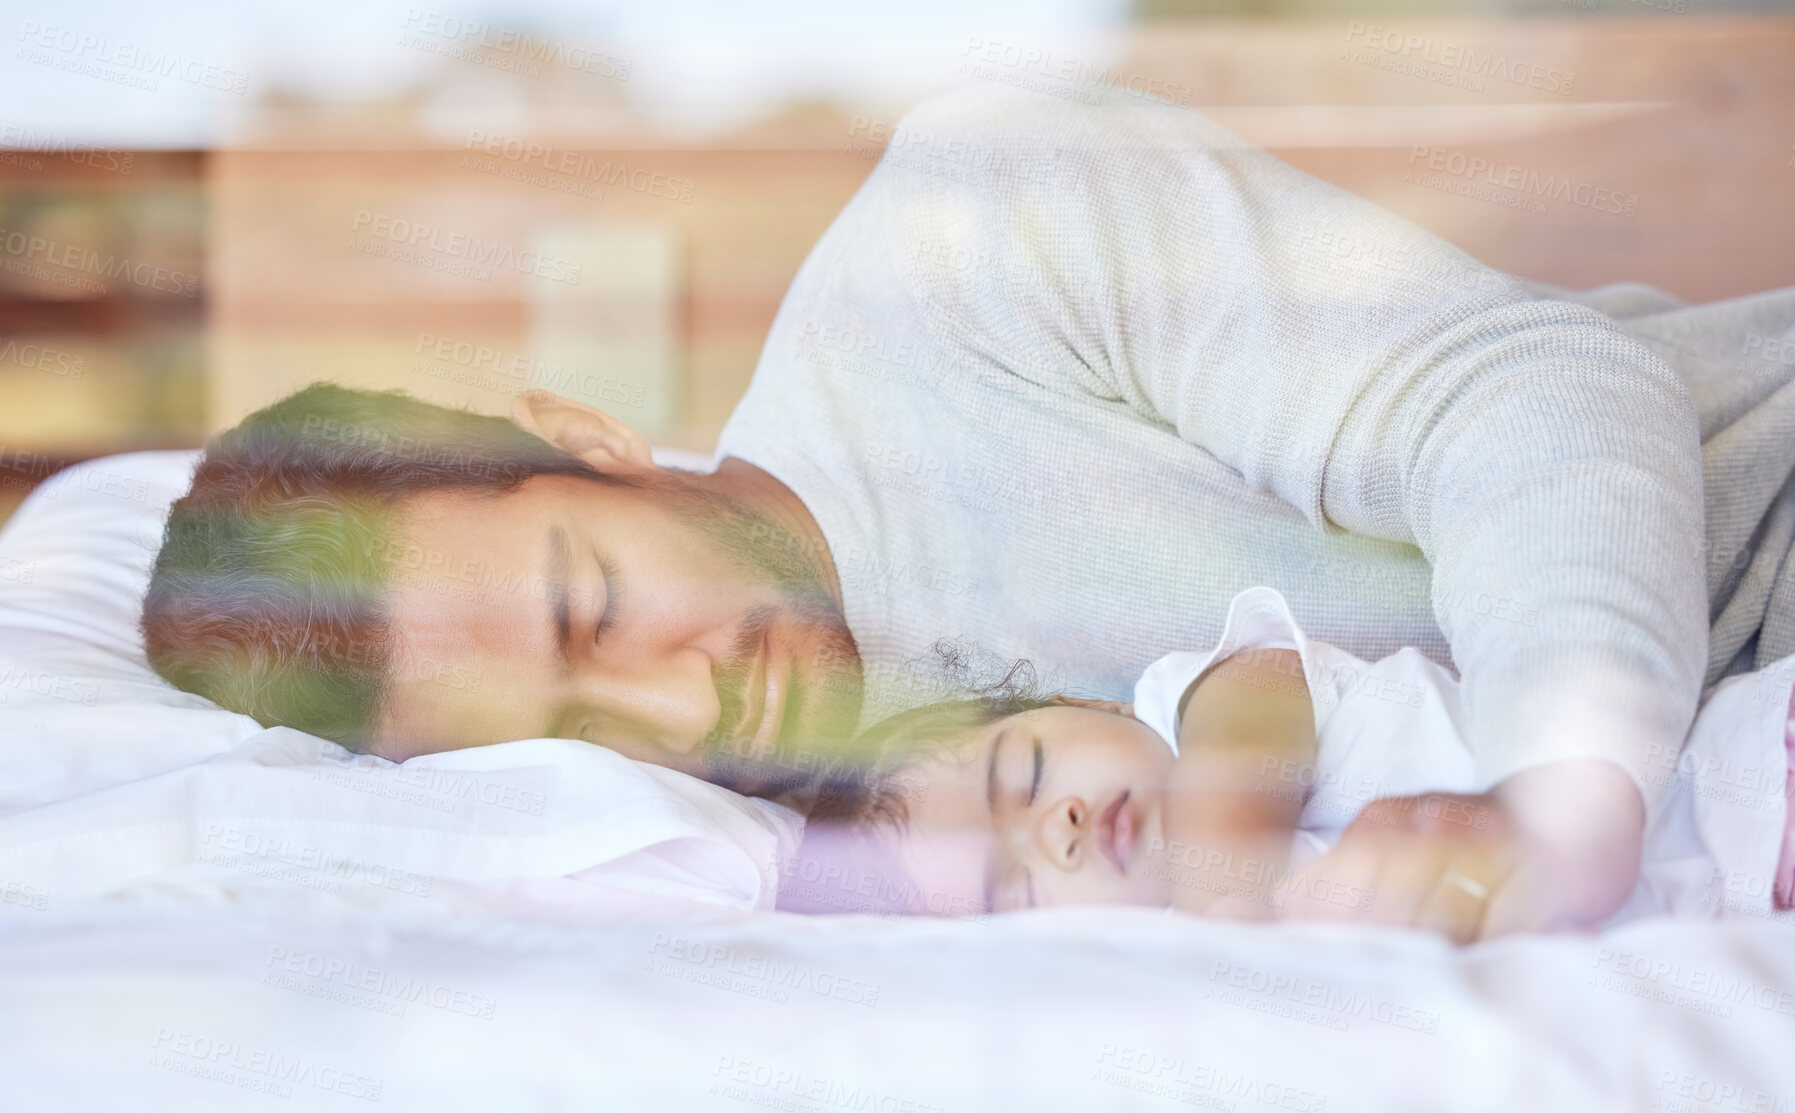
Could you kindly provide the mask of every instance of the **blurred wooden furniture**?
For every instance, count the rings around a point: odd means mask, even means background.
[[[541,126],[427,131],[390,105],[383,126],[313,118],[296,108],[211,163],[213,310],[211,421],[216,428],[318,376],[412,390],[427,397],[497,412],[531,374],[568,381],[568,345],[541,331],[545,303],[570,320],[581,315],[627,332],[643,314],[665,322],[673,363],[588,348],[606,404],[662,441],[707,449],[746,385],[782,294],[813,243],[867,175],[904,107],[806,105],[723,140],[682,143],[613,112],[612,138],[570,129],[566,111]],[[1501,269],[1575,288],[1637,278],[1698,302],[1795,282],[1795,19],[1431,19],[1398,15],[1385,20],[1179,21],[1135,25],[1115,44],[1041,48],[1048,64],[1006,66],[1003,60],[1044,44],[965,45],[968,80],[1026,81],[1075,93],[1059,72],[1167,90],[1307,171],[1387,206]],[[458,275],[457,235],[522,252],[543,237],[636,237],[661,295],[630,302],[632,264],[621,251],[581,257],[581,288],[513,269]],[[655,413],[627,403],[641,387],[674,401]],[[424,249],[403,262],[393,255],[418,236]],[[388,235],[369,246],[366,231],[384,217]]]
[[[667,133],[632,108],[616,80],[549,72],[529,78],[465,57],[443,60],[428,83],[378,103],[322,105],[271,93],[248,128],[216,152],[42,152],[0,148],[0,228],[83,252],[72,266],[0,251],[0,452],[0,509],[62,461],[137,447],[190,443],[317,378],[392,389],[496,414],[516,390],[541,385],[613,410],[661,442],[706,451],[747,385],[782,296],[809,250],[871,170],[908,105],[796,103],[732,134],[695,139]],[[1573,288],[1640,279],[1696,303],[1795,283],[1795,16],[1576,18],[1481,19],[1412,17],[1146,21],[1090,42],[998,42],[973,36],[945,47],[939,71],[955,81],[1031,82],[1069,96],[1088,78],[1166,91],[1299,167],[1420,223],[1493,267]],[[197,275],[190,288],[94,275],[89,255]],[[80,377],[56,368],[80,358]]]
[[[44,149],[0,149],[0,521],[43,478],[69,463],[114,452],[195,444],[205,433],[204,325],[208,288],[205,278],[205,154],[198,152],[132,152],[43,143]],[[35,137],[9,126],[0,138],[33,141]]]

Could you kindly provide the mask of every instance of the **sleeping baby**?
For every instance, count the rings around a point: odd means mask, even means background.
[[[1463,736],[1458,681],[1414,648],[1370,664],[1304,634],[1277,590],[1254,586],[1233,599],[1220,643],[1208,652],[1174,652],[1152,664],[1136,682],[1133,706],[1004,690],[912,709],[881,721],[862,735],[860,752],[878,756],[859,789],[821,803],[781,884],[780,907],[803,911],[884,911],[963,916],[1071,904],[1135,904],[1234,918],[1272,918],[1294,898],[1331,904],[1349,914],[1378,900],[1372,886],[1329,885],[1302,867],[1329,849],[1372,800],[1416,796],[1443,821],[1479,830],[1491,817],[1464,795],[1484,791]],[[1709,693],[1680,752],[1649,755],[1641,776],[1648,816],[1641,878],[1629,901],[1608,923],[1650,913],[1769,916],[1788,910],[1795,885],[1795,829],[1789,801],[1795,785],[1794,657],[1765,671],[1728,679]],[[1506,865],[1495,859],[1445,871],[1428,900],[1442,903],[1437,915],[1420,919],[1469,939]]]

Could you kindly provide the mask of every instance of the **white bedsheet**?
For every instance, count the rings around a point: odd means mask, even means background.
[[[1515,939],[1456,952],[1419,934],[1227,926],[1133,909],[1020,914],[982,922],[791,917],[765,913],[731,923],[647,923],[569,928],[361,917],[133,911],[92,920],[14,917],[0,925],[0,1074],[7,1109],[180,1111],[287,1109],[674,1111],[781,1109],[808,1113],[1045,1110],[1547,1110],[1786,1111],[1795,1105],[1795,952],[1788,929],[1770,924],[1648,920],[1604,936]]]
[[[446,915],[494,909],[556,918],[625,917],[667,907],[772,908],[779,854],[794,847],[803,822],[792,812],[582,743],[549,738],[426,756],[398,766],[283,728],[262,731],[207,761],[0,816],[0,888],[0,916],[105,903],[270,904],[287,908],[337,904]],[[0,747],[0,778],[13,764]]]
[[[591,747],[541,739],[387,765],[213,708],[148,676],[130,626],[164,502],[185,482],[181,456],[153,454],[86,464],[20,513],[0,538],[0,1102],[3,1110],[638,1110],[944,1111],[1114,1109],[1795,1111],[1795,928],[1767,921],[1643,921],[1595,938],[1519,938],[1455,952],[1431,937],[1389,932],[1228,926],[1138,910],[1059,910],[971,923],[766,914],[771,851],[791,838],[790,815]]]
[[[49,479],[0,531],[0,918],[105,901],[301,906],[340,905],[469,913],[491,908],[546,917],[649,915],[675,906],[696,913],[772,906],[779,847],[794,844],[802,822],[788,810],[573,741],[538,740],[432,755],[396,766],[287,729],[270,729],[162,683],[145,661],[135,624],[168,504],[186,488],[197,453],[163,452],[111,457],[83,464]]]

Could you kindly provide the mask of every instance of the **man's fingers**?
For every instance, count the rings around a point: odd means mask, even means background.
[[[1411,833],[1391,847],[1375,880],[1375,896],[1369,908],[1358,919],[1364,922],[1398,926],[1415,925],[1426,903],[1433,897],[1450,857],[1448,844],[1419,833]]]
[[[1376,885],[1396,830],[1384,822],[1367,822],[1363,816],[1348,827],[1335,847],[1286,880],[1277,892],[1280,919],[1299,921],[1360,921],[1374,918],[1379,898]]]
[[[1539,870],[1523,863],[1515,866],[1499,884],[1490,886],[1493,891],[1477,935],[1480,939],[1515,933],[1532,933],[1550,930],[1556,926],[1543,911],[1551,906],[1542,899],[1543,879]]]
[[[1440,872],[1436,881],[1419,908],[1413,922],[1416,927],[1441,933],[1457,944],[1465,944],[1477,939],[1492,893],[1486,885],[1467,874],[1448,868]]]
[[[1282,887],[1282,919],[1339,921],[1415,927],[1438,932],[1460,944],[1496,931],[1524,929],[1520,918],[1531,915],[1536,903],[1525,884],[1509,884],[1517,856],[1505,824],[1478,798],[1426,796],[1377,800],[1365,808],[1347,828],[1333,850],[1314,861]]]

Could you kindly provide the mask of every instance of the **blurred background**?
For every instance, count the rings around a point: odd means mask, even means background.
[[[1295,165],[1410,218],[1499,269],[1574,288],[1638,279],[1698,303],[1795,283],[1795,11],[1790,4],[1678,0],[1467,0],[1425,3],[1308,0],[1059,0],[1007,5],[921,0],[893,7],[811,2],[313,0],[307,4],[65,1],[5,5],[0,73],[0,519],[44,476],[82,458],[143,448],[186,447],[315,378],[407,390],[432,400],[501,413],[516,390],[542,386],[618,413],[660,443],[707,452],[747,383],[781,297],[808,250],[873,167],[911,104],[955,85],[994,80],[1076,98],[1107,84],[1199,109]]]

